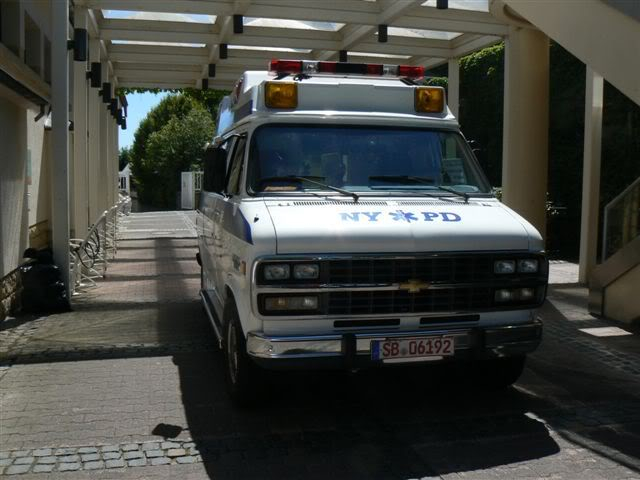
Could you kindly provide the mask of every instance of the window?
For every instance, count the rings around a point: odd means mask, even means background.
[[[247,174],[249,190],[255,192],[322,190],[318,182],[356,192],[401,191],[423,194],[433,191],[442,196],[440,185],[467,193],[490,193],[490,187],[462,136],[458,132],[430,129],[377,127],[373,126],[343,126],[335,127],[280,125],[268,125],[257,129],[252,138]],[[309,183],[290,177],[308,177]]]
[[[232,159],[230,163],[225,192],[231,195],[238,194],[240,191],[240,180],[242,173],[244,156],[246,141],[246,137],[239,137],[236,142]]]
[[[226,162],[226,160],[228,151],[231,145],[232,139],[229,139],[221,144],[217,147],[210,146],[205,153],[203,165],[203,190],[211,192],[220,192],[224,183],[224,178],[216,178],[221,175],[215,170],[219,167],[220,162]],[[225,173],[226,171],[226,163],[225,164]]]

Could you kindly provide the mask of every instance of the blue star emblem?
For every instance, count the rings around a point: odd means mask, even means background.
[[[394,221],[405,221],[409,223],[413,221],[418,221],[418,219],[413,213],[409,212],[405,212],[401,210],[397,210],[396,212],[389,212],[389,215],[391,215]]]

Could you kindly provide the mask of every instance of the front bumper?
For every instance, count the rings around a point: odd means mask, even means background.
[[[260,365],[267,368],[305,368],[311,366],[353,368],[382,363],[372,360],[371,345],[372,341],[408,337],[413,338],[435,336],[451,336],[455,338],[455,354],[451,357],[444,357],[445,360],[506,357],[526,354],[535,350],[541,342],[542,334],[542,322],[537,320],[528,323],[516,325],[451,329],[426,330],[388,333],[373,332],[304,336],[289,336],[267,337],[259,333],[249,332],[247,339],[247,352]],[[405,359],[406,363],[418,361],[430,361],[428,357],[419,359]],[[438,361],[443,358],[435,357]]]

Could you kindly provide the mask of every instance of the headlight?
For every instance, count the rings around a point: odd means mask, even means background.
[[[293,296],[289,297],[281,296],[279,297],[267,297],[265,300],[265,310],[270,311],[282,311],[291,310],[295,311],[300,310],[317,310],[318,306],[318,296]]]
[[[510,274],[515,272],[516,268],[516,262],[513,260],[499,260],[494,263],[494,272],[497,274]]]
[[[539,267],[539,263],[537,259],[524,259],[522,260],[518,260],[518,271],[522,273],[533,273],[537,272]]]
[[[290,278],[290,266],[287,264],[272,264],[264,266],[264,276],[266,280],[282,280]]]
[[[319,264],[295,264],[293,267],[293,277],[296,279],[317,279],[319,276]]]

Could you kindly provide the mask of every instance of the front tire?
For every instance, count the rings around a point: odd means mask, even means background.
[[[225,377],[229,394],[234,404],[241,406],[249,406],[257,402],[257,394],[262,383],[259,367],[253,363],[246,350],[246,342],[235,304],[229,303],[225,308],[224,314],[225,320],[224,343]]]

